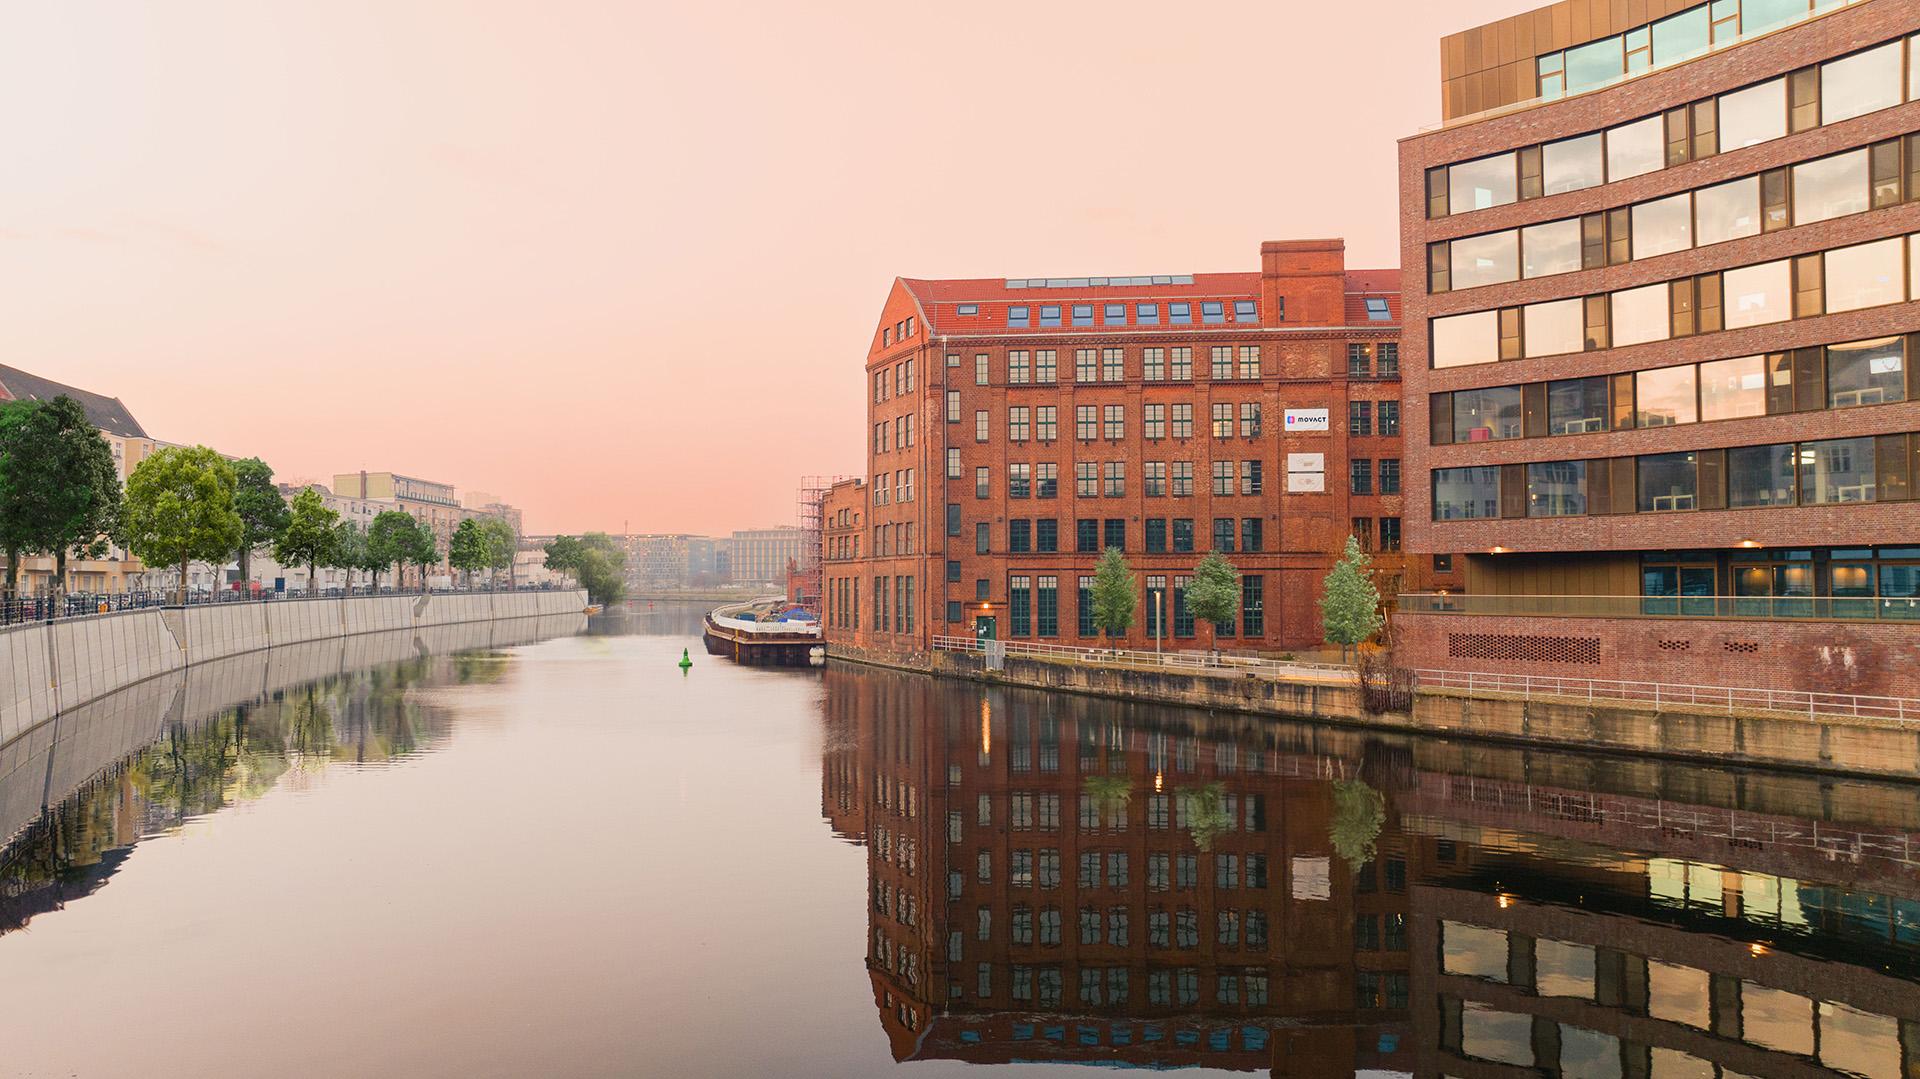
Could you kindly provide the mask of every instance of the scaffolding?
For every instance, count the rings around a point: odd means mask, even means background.
[[[802,477],[797,496],[797,522],[800,534],[800,552],[789,575],[789,600],[818,612],[823,592],[822,550],[824,527],[824,501],[832,486],[851,477],[814,475]]]

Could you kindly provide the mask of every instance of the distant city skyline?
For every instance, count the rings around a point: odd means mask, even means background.
[[[1346,236],[1352,266],[1396,264],[1395,139],[1437,122],[1438,38],[1530,7],[1529,0],[1321,5],[1237,4],[1197,16],[1138,5],[980,5],[963,21],[946,8],[864,5],[834,19],[807,8],[412,2],[344,10],[218,1],[188,6],[19,8],[0,47],[0,84],[14,101],[59,103],[10,115],[11,166],[0,180],[0,283],[8,298],[9,364],[123,399],[159,437],[264,458],[285,478],[380,467],[486,489],[525,509],[530,532],[613,530],[623,518],[656,530],[711,534],[791,520],[796,477],[858,467],[864,345],[893,276],[1177,273],[1238,268],[1250,237]]]

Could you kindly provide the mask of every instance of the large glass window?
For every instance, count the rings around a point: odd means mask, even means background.
[[[1582,460],[1532,463],[1527,466],[1528,488],[1528,517],[1574,516],[1583,515],[1587,512],[1586,482],[1586,462]]]
[[[1718,116],[1721,152],[1726,152],[1783,137],[1787,134],[1787,95],[1786,79],[1780,78],[1719,97]]]
[[[1603,376],[1549,382],[1548,393],[1549,429],[1553,435],[1577,434],[1607,430],[1608,403],[1607,378]]]
[[[1655,116],[1606,131],[1607,176],[1609,183],[1655,171],[1664,167],[1665,128],[1662,116]]]
[[[1579,298],[1528,305],[1522,309],[1524,332],[1525,354],[1528,358],[1582,351],[1584,344],[1583,301]]]
[[[1710,26],[1708,4],[1702,3],[1696,7],[1652,24],[1653,38],[1653,63],[1657,66],[1664,66],[1707,52],[1710,41]]]
[[[1611,297],[1611,328],[1612,346],[1617,347],[1667,339],[1670,335],[1670,286],[1665,282],[1614,293]]]
[[[1830,251],[1825,255],[1825,278],[1826,312],[1833,313],[1900,302],[1905,299],[1905,269],[1901,238],[1892,238]]]
[[[1875,500],[1875,438],[1863,437],[1802,443],[1799,449],[1799,476],[1802,504],[1816,504],[1871,502]]]
[[[1659,512],[1695,509],[1697,496],[1697,457],[1693,452],[1641,456],[1638,460],[1638,511],[1643,512]]]
[[[1841,408],[1905,400],[1905,369],[1903,339],[1897,336],[1878,339],[1831,346],[1827,349],[1827,381],[1828,408]]]
[[[1435,520],[1494,518],[1499,517],[1499,469],[1486,467],[1433,469],[1433,516]]]
[[[1702,246],[1759,234],[1761,230],[1760,209],[1760,177],[1753,176],[1702,189],[1695,193],[1696,243]]]
[[[1546,144],[1542,149],[1544,194],[1553,195],[1598,186],[1605,182],[1602,136],[1598,132],[1585,136]]]
[[[1518,233],[1514,229],[1501,232],[1456,240],[1450,244],[1451,268],[1451,288],[1461,289],[1516,280],[1518,276]]]
[[[1638,372],[1635,379],[1635,404],[1636,426],[1642,428],[1670,426],[1697,422],[1696,368],[1692,365],[1674,367]]]
[[[1792,444],[1729,448],[1727,452],[1728,508],[1750,508],[1794,505],[1795,500],[1795,479],[1794,448]]]
[[[1461,443],[1522,438],[1521,388],[1516,386],[1457,391],[1453,396],[1454,442]]]
[[[1869,150],[1862,148],[1854,151],[1795,165],[1793,171],[1794,224],[1801,225],[1866,211],[1870,206]]]
[[[1514,153],[1509,152],[1487,158],[1455,164],[1448,168],[1449,190],[1449,213],[1456,214],[1511,203],[1517,199],[1517,171]]]
[[[1632,258],[1642,259],[1689,248],[1692,244],[1692,213],[1689,193],[1684,193],[1635,205],[1632,209]]]
[[[1765,359],[1761,356],[1751,356],[1704,363],[1700,367],[1699,379],[1700,401],[1700,418],[1706,421],[1764,415],[1766,411],[1766,386]]]
[[[1577,271],[1582,268],[1581,222],[1578,218],[1530,226],[1524,229],[1522,241],[1525,277],[1532,278]]]
[[[1576,93],[1602,85],[1624,74],[1624,55],[1621,37],[1615,36],[1568,49],[1565,54],[1565,74],[1568,93]]]
[[[1498,312],[1492,310],[1439,318],[1432,321],[1433,333],[1432,364],[1436,369],[1477,364],[1497,361],[1499,345]]]
[[[1783,321],[1791,318],[1792,298],[1790,263],[1786,260],[1726,270],[1723,276],[1725,303],[1725,323],[1728,330]]]
[[[1801,19],[1807,15],[1809,8],[1807,0],[1741,0],[1741,28],[1743,36],[1756,35]]]
[[[1896,105],[1902,102],[1902,44],[1896,41],[1852,56],[1828,62],[1821,66],[1822,124],[1829,124]]]

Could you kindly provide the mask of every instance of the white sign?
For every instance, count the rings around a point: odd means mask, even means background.
[[[1331,860],[1327,857],[1309,857],[1297,856],[1291,859],[1290,890],[1292,898],[1299,900],[1326,901],[1331,899]]]
[[[1325,472],[1288,472],[1287,477],[1287,492],[1292,493],[1320,493],[1325,491]]]
[[[1289,433],[1304,432],[1330,432],[1329,409],[1320,409],[1288,409],[1284,411],[1284,430]]]
[[[1288,453],[1286,460],[1286,471],[1291,472],[1324,472],[1324,453]]]

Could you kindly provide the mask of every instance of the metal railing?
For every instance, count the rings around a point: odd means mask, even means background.
[[[995,640],[990,643],[1007,656],[1048,659],[1107,667],[1148,668],[1215,673],[1242,673],[1327,681],[1351,681],[1355,675],[1352,666],[1191,651],[1151,651],[1051,644],[1031,641]],[[936,650],[984,654],[990,641],[973,636],[936,636],[932,641]]]
[[[1512,674],[1416,669],[1417,684],[1421,690],[1445,689],[1503,694],[1529,700],[1538,697],[1568,698],[1599,702],[1647,703],[1656,707],[1684,706],[1725,711],[1770,711],[1808,715],[1833,715],[1920,722],[1920,699],[1856,694]]]
[[[1404,613],[1599,618],[1749,619],[1835,621],[1883,621],[1920,623],[1920,597],[1787,597],[1603,595],[1519,595],[1416,593],[1398,596],[1399,610]]]
[[[101,593],[71,592],[60,598],[50,594],[0,597],[0,626],[113,613],[150,608],[180,606],[176,590],[162,589]],[[428,589],[360,586],[325,588],[309,592],[278,592],[267,590],[257,592],[188,590],[186,606],[237,603],[292,602],[308,599],[343,598],[350,596],[417,596],[425,594],[485,594],[491,592],[540,592],[560,590],[570,587],[543,583],[514,586]]]

